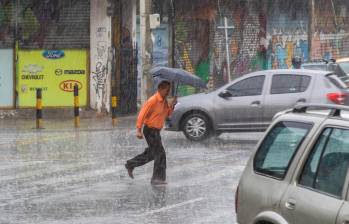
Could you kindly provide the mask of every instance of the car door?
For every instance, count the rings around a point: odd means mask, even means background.
[[[338,215],[337,222],[337,224],[348,224],[349,222],[349,199],[348,194],[346,198],[346,199],[343,204]],[[347,178],[348,180],[348,176],[347,174]]]
[[[319,136],[314,146],[310,152],[300,173],[295,183],[290,185],[281,201],[280,207],[282,211],[283,216],[287,219],[289,223],[304,224],[314,223],[319,224],[336,224],[337,216],[344,202],[343,199],[346,194],[346,179],[349,162],[349,130],[335,127],[326,127]]]
[[[298,151],[302,151],[308,135],[312,130],[313,124],[295,121],[285,121],[281,120],[273,125],[261,142],[252,160],[250,160],[245,170],[239,183],[238,202],[238,223],[257,223],[255,218],[266,211],[276,213],[281,199],[288,186],[294,167],[294,159],[297,157]]]
[[[250,76],[245,78],[239,79],[223,90],[227,94],[223,95],[218,91],[215,101],[215,114],[217,122],[218,129],[230,129],[234,128],[241,129],[251,126],[254,126],[260,122],[263,111],[263,104],[264,100],[263,91],[264,90],[266,75],[256,75],[254,76]]]
[[[279,112],[287,109],[292,108],[298,103],[304,102],[302,103],[308,102],[311,95],[312,77],[307,75],[291,74],[272,74],[270,88],[267,92],[265,96],[264,102],[264,106],[263,119],[267,121],[271,121],[274,115]]]

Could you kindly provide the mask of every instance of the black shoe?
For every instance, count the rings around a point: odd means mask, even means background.
[[[125,167],[127,170],[128,174],[130,178],[134,179],[133,173],[133,169],[135,168],[131,168],[126,164],[125,163]]]
[[[161,185],[165,185],[168,183],[164,180],[156,179],[152,179],[151,182],[152,185],[157,185],[157,186]]]

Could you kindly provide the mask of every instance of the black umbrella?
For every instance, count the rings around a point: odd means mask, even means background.
[[[160,66],[154,68],[150,70],[150,74],[154,77],[156,77],[162,79],[175,82],[177,85],[177,89],[179,84],[183,84],[192,86],[198,88],[207,88],[205,82],[204,82],[197,76],[186,71],[182,69],[172,68]]]

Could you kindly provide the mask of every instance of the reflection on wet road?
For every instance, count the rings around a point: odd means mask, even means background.
[[[76,131],[65,129],[50,129],[39,131],[32,129],[20,130],[3,128],[0,132],[0,223],[127,223],[235,223],[234,202],[234,195],[239,177],[261,133],[237,134],[224,134],[219,138],[203,143],[193,143],[186,140],[181,133],[162,132],[167,155],[167,186],[154,187],[149,184],[154,164],[150,163],[134,170],[135,180],[130,179],[124,167],[125,161],[143,151],[146,142],[137,140],[132,125],[122,125],[114,130],[99,128]]]

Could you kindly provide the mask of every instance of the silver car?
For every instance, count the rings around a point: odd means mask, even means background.
[[[207,93],[202,93],[180,98],[172,115],[166,124],[167,130],[178,131],[182,131],[188,139],[195,141],[199,141],[213,135],[218,135],[224,132],[259,131],[263,131],[269,126],[274,115],[278,112],[294,106],[298,103],[321,103],[346,104],[349,100],[346,96],[349,93],[345,82],[336,75],[329,71],[316,71],[301,69],[294,70],[288,69],[283,70],[268,70],[256,72],[245,75],[222,87],[214,91]]]
[[[348,171],[349,161],[349,119],[343,115],[343,110],[348,111],[349,107],[334,105],[299,105],[293,111],[289,111],[280,115],[275,119],[263,138],[258,144],[241,177],[236,193],[235,201],[238,224],[344,224],[349,223],[349,175]],[[328,114],[313,113],[308,110],[314,108],[330,109]]]

